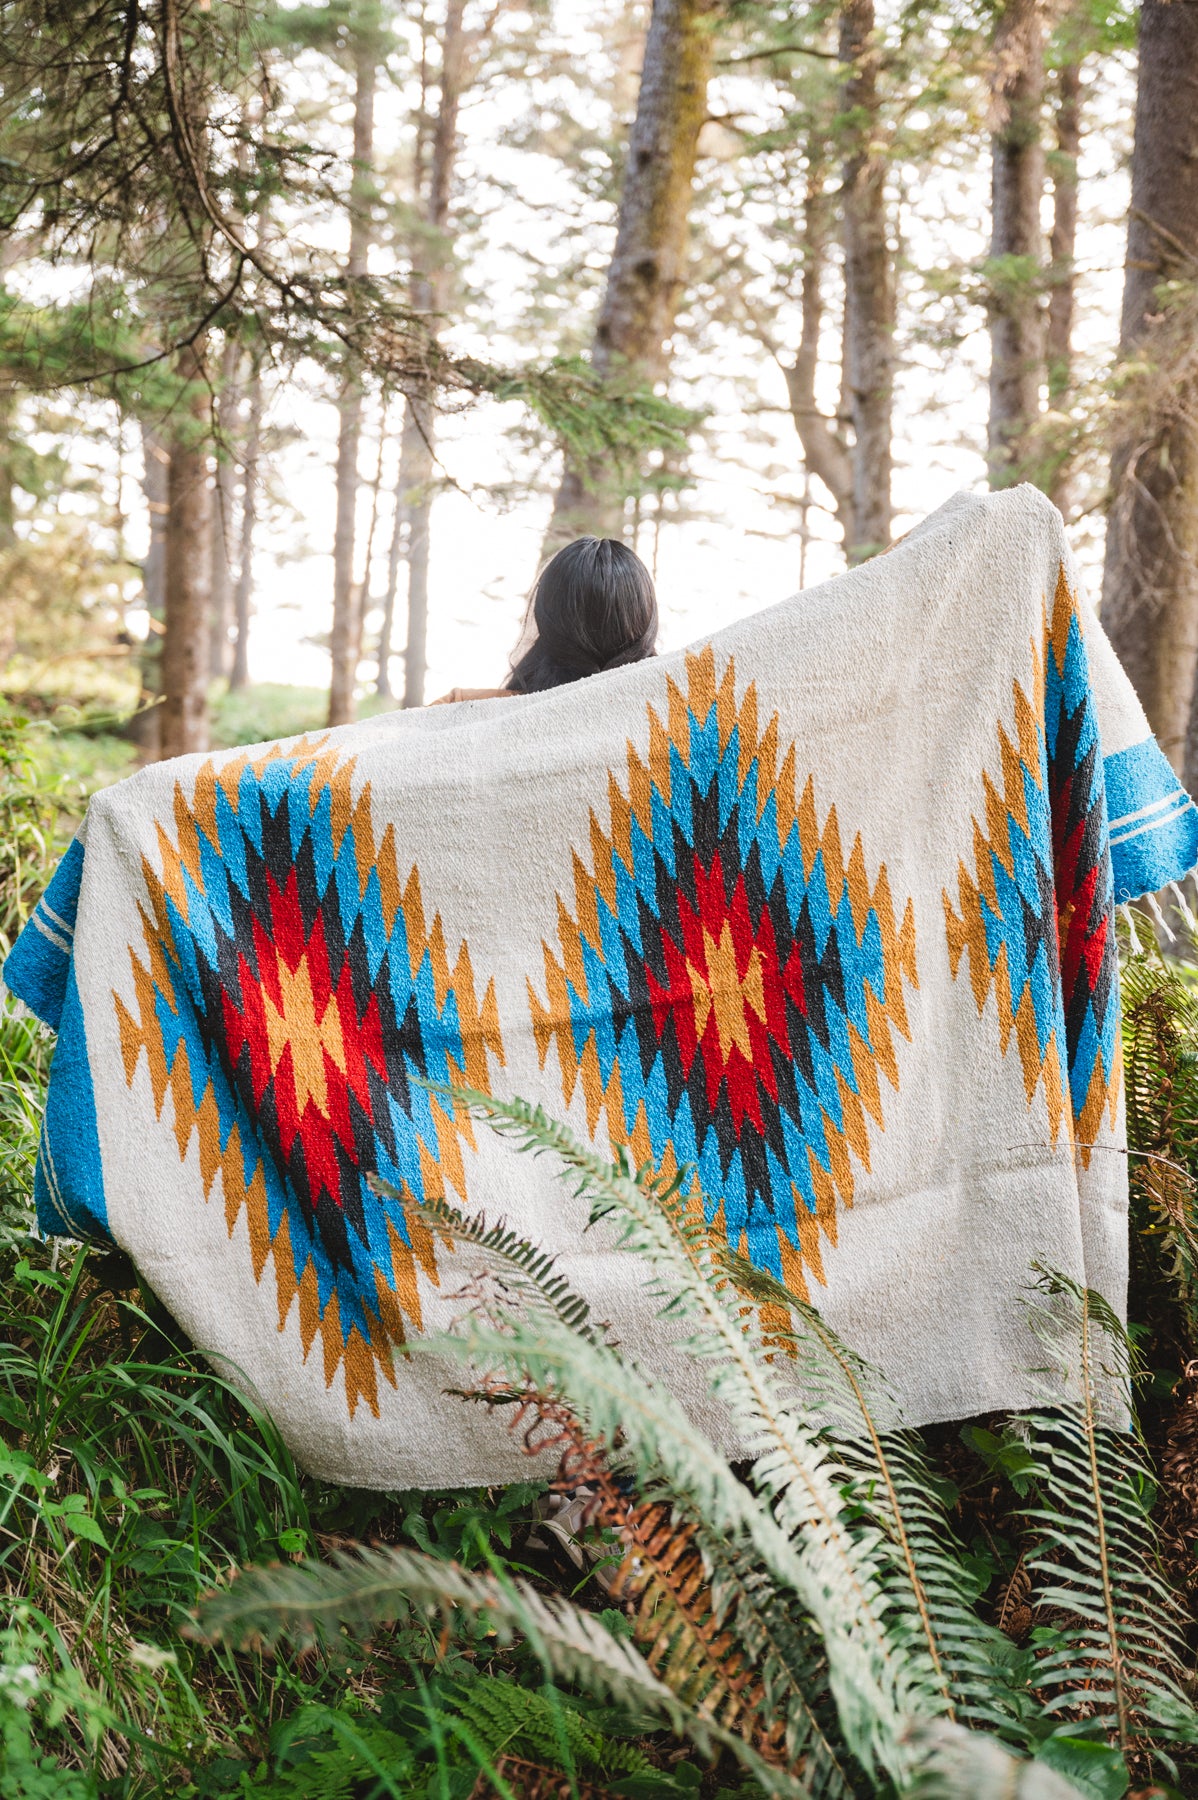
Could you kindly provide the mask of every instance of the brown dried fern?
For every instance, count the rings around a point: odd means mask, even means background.
[[[709,1575],[692,1526],[677,1519],[671,1507],[659,1502],[639,1502],[624,1490],[612,1472],[603,1444],[588,1441],[575,1417],[563,1403],[530,1389],[520,1397],[510,1426],[522,1435],[527,1453],[540,1456],[552,1448],[560,1457],[552,1488],[569,1496],[586,1487],[594,1491],[585,1515],[586,1525],[614,1531],[625,1552],[618,1568],[606,1584],[612,1598],[623,1603],[631,1621],[635,1640],[651,1669],[684,1702],[725,1729],[737,1732],[767,1760],[780,1764],[786,1760],[784,1721],[767,1726],[765,1689],[759,1674],[717,1614]]]
[[[575,1776],[512,1755],[502,1754],[495,1759],[493,1771],[481,1771],[470,1794],[470,1800],[523,1800],[610,1800],[613,1791],[603,1784],[579,1779]]]

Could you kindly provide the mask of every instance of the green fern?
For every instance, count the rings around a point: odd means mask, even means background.
[[[1134,1438],[1100,1416],[1111,1382],[1127,1384],[1127,1341],[1100,1299],[1047,1277],[1036,1323],[1058,1374],[1051,1404],[1021,1421],[1039,1488],[1031,1516],[1038,1607],[1072,1619],[1071,1638],[1038,1646],[1037,1692],[1012,1684],[1013,1650],[977,1615],[962,1550],[948,1526],[926,1458],[882,1381],[797,1297],[712,1242],[684,1181],[604,1161],[533,1107],[455,1092],[452,1098],[535,1154],[549,1152],[644,1272],[649,1291],[755,1454],[747,1485],[663,1383],[608,1338],[549,1257],[514,1234],[438,1201],[419,1209],[430,1228],[473,1247],[497,1278],[477,1285],[478,1305],[449,1338],[412,1347],[463,1359],[487,1390],[568,1425],[575,1472],[588,1455],[602,1476],[631,1475],[638,1498],[604,1522],[621,1524],[637,1575],[631,1591],[645,1657],[567,1600],[399,1551],[374,1551],[328,1564],[249,1572],[204,1604],[204,1629],[237,1640],[254,1631],[302,1637],[344,1625],[358,1631],[411,1609],[442,1618],[481,1613],[504,1641],[524,1637],[552,1675],[653,1719],[706,1752],[730,1750],[766,1795],[855,1800],[867,1794],[1018,1795],[1023,1800],[1063,1800],[1100,1761],[1109,1786],[1132,1740],[1180,1743],[1198,1742],[1198,1724],[1184,1691],[1186,1655],[1176,1602],[1155,1565],[1145,1513],[1147,1470]],[[537,1734],[509,1739],[514,1765],[528,1752],[535,1786],[549,1757],[579,1767],[586,1740],[557,1723],[554,1750]],[[496,1730],[520,1731],[528,1707],[486,1698],[463,1729],[485,1750]],[[1071,1736],[1068,1715],[1080,1707],[1090,1719]]]
[[[1135,1316],[1152,1324],[1155,1336],[1168,1341],[1161,1348],[1182,1362],[1198,1353],[1198,1220],[1194,1214],[1198,1173],[1198,987],[1156,955],[1129,960],[1123,971],[1123,1040],[1129,1153],[1132,1304]]]
[[[725,1252],[716,1259],[742,1297],[790,1316],[790,1327],[771,1324],[770,1336],[793,1353],[804,1398],[835,1436],[856,1512],[880,1532],[888,1554],[883,1584],[911,1642],[922,1644],[943,1682],[948,1716],[983,1725],[1025,1747],[1031,1742],[1025,1726],[1026,1703],[1008,1683],[1010,1640],[977,1615],[974,1590],[920,1439],[901,1429],[901,1409],[881,1375],[846,1346],[812,1306],[740,1255]]]
[[[676,1518],[695,1534],[710,1569],[712,1614],[717,1624],[735,1633],[755,1660],[760,1678],[761,1709],[765,1732],[781,1727],[792,1761],[801,1763],[813,1796],[843,1800],[851,1791],[841,1764],[844,1753],[832,1730],[823,1699],[827,1689],[827,1668],[821,1640],[789,1600],[787,1587],[762,1567],[760,1557],[725,1530],[712,1531],[709,1508],[693,1502],[681,1485],[679,1468],[662,1475],[672,1495]],[[516,1289],[535,1315],[548,1315],[595,1345],[605,1343],[601,1333],[591,1324],[586,1303],[570,1291],[551,1257],[522,1241],[505,1226],[490,1227],[477,1215],[466,1215],[442,1198],[413,1205],[422,1220],[442,1235],[483,1252],[501,1273],[507,1292]],[[716,1716],[736,1703],[714,1656],[704,1658],[709,1686],[704,1695],[708,1712]],[[661,1632],[672,1632],[679,1643],[693,1635],[693,1621],[672,1616],[673,1600],[665,1584],[659,1584],[655,1597],[662,1613]],[[479,1338],[459,1339],[450,1347],[478,1352]],[[638,1464],[642,1488],[652,1485],[648,1462]],[[712,1449],[709,1466],[724,1470],[723,1460]],[[701,1671],[691,1666],[687,1679],[699,1680]],[[731,1490],[740,1499],[739,1483]]]
[[[418,1216],[437,1235],[474,1248],[493,1266],[502,1266],[509,1290],[540,1310],[549,1310],[564,1327],[596,1342],[604,1335],[591,1321],[589,1305],[558,1272],[554,1256],[526,1240],[501,1221],[492,1225],[479,1213],[468,1214],[439,1195],[422,1200],[401,1196],[398,1190],[377,1176],[370,1176],[370,1188]]]
[[[1029,1411],[1021,1420],[1039,1489],[1039,1502],[1027,1511],[1037,1542],[1027,1564],[1036,1577],[1035,1604],[1068,1620],[1038,1661],[1036,1678],[1049,1717],[1081,1708],[1110,1734],[1123,1754],[1141,1734],[1198,1744],[1198,1720],[1185,1693],[1190,1662],[1184,1614],[1160,1567],[1149,1510],[1153,1491],[1152,1471],[1136,1434],[1111,1416],[1105,1397],[1113,1379],[1130,1401],[1131,1347],[1126,1332],[1105,1301],[1060,1275],[1044,1274],[1039,1281],[1040,1302],[1032,1311],[1032,1324],[1049,1357],[1054,1396],[1063,1386],[1074,1397],[1067,1404]]]
[[[593,1522],[614,1530],[626,1551],[610,1591],[633,1608],[633,1632],[650,1665],[681,1698],[753,1741],[770,1760],[784,1754],[814,1797],[824,1800],[851,1800],[853,1788],[833,1709],[829,1706],[823,1652],[810,1623],[750,1556],[723,1537],[714,1537],[702,1516],[688,1516],[682,1504],[635,1501],[614,1478],[604,1455],[576,1440],[563,1457],[560,1480],[573,1484],[582,1478],[594,1491]]]
[[[559,1766],[588,1777],[609,1780],[645,1774],[653,1768],[643,1751],[634,1744],[608,1736],[587,1719],[551,1686],[541,1691],[494,1677],[483,1676],[455,1684],[439,1696],[438,1707],[443,1714],[467,1724],[475,1741],[491,1760],[510,1755],[529,1762]]]
[[[561,1596],[540,1594],[526,1582],[475,1573],[418,1552],[392,1548],[340,1553],[327,1563],[301,1563],[244,1570],[229,1587],[214,1591],[201,1604],[196,1635],[209,1642],[222,1639],[235,1647],[259,1647],[285,1638],[311,1646],[342,1627],[363,1635],[376,1625],[420,1613],[439,1620],[448,1633],[456,1613],[485,1617],[501,1644],[522,1636],[555,1674],[659,1724],[708,1755],[722,1747],[730,1751],[773,1800],[809,1800],[805,1787],[782,1769],[767,1764],[748,1744],[697,1710],[687,1708],[651,1671],[638,1651],[613,1635],[599,1619]]]
[[[769,1504],[746,1507],[738,1483],[726,1483],[716,1530],[751,1540],[776,1579],[791,1587],[818,1625],[828,1659],[828,1674],[846,1743],[866,1768],[883,1768],[900,1784],[906,1773],[900,1737],[904,1717],[947,1709],[951,1703],[942,1677],[921,1645],[900,1641],[888,1629],[889,1600],[879,1576],[876,1534],[850,1529],[844,1490],[848,1474],[819,1430],[808,1425],[796,1406],[797,1395],[784,1396],[748,1318],[724,1299],[704,1219],[681,1199],[681,1177],[666,1185],[635,1176],[622,1158],[612,1165],[535,1107],[458,1089],[453,1097],[530,1153],[553,1152],[566,1175],[591,1197],[591,1224],[614,1217],[623,1247],[645,1260],[651,1290],[663,1310],[694,1327],[681,1346],[705,1369],[714,1395],[725,1403],[755,1455],[754,1483]],[[572,1397],[593,1403],[603,1379],[593,1357],[596,1350],[547,1333],[534,1345],[516,1320],[504,1320],[504,1329],[520,1340],[518,1356],[531,1355],[532,1380],[559,1383]],[[689,1492],[688,1476],[703,1482],[714,1505],[725,1461],[689,1422],[663,1389],[644,1378],[674,1415],[673,1443],[688,1434],[698,1453],[686,1466],[668,1471],[673,1489]],[[651,1462],[671,1442],[650,1410],[632,1423],[619,1406],[596,1409],[586,1403],[584,1414],[593,1433],[611,1443],[620,1428],[637,1440],[637,1459]],[[498,1335],[488,1343],[475,1335],[471,1347],[476,1357],[504,1359]],[[606,1377],[613,1401],[623,1384]]]

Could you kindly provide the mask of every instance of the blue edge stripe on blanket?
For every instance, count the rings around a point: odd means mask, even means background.
[[[66,852],[45,893],[2,967],[5,986],[58,1034],[35,1175],[35,1196],[39,1228],[45,1233],[110,1242],[94,1094],[87,1053],[83,1011],[76,984],[72,946],[84,864],[84,844],[77,838]],[[1115,902],[1133,901],[1181,879],[1198,865],[1198,811],[1152,737],[1103,760]]]

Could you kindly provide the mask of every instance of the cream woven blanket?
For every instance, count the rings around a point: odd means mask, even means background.
[[[640,1266],[595,1232],[552,1172],[454,1117],[416,1079],[448,1080],[537,1101],[601,1145],[631,1143],[639,1160],[696,1165],[714,1226],[814,1301],[857,1349],[886,1369],[913,1423],[1020,1405],[1033,1395],[1036,1358],[1021,1304],[1033,1258],[1124,1300],[1126,1217],[1114,904],[1180,878],[1198,859],[1198,815],[1170,771],[1074,578],[1057,511],[1026,488],[951,502],[888,556],[731,627],[700,646],[543,695],[393,715],[304,740],[154,765],[101,795],[4,969],[8,986],[59,1031],[37,1179],[43,1229],[115,1239],[198,1345],[265,1404],[303,1464],[329,1478],[390,1488],[494,1482],[529,1472],[500,1422],[445,1396],[447,1366],[398,1348],[455,1318],[468,1265],[366,1184],[374,1170],[400,1194],[446,1192],[541,1241],[603,1316],[699,1406],[702,1388],[642,1290]]]

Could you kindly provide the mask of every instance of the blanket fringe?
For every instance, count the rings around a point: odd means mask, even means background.
[[[1185,875],[1180,882],[1176,881],[1170,884],[1170,890],[1191,934],[1198,937],[1198,920],[1190,906],[1184,890],[1184,881],[1190,877]]]
[[[1168,942],[1177,943],[1177,935],[1165,914],[1157,894],[1149,893],[1132,902],[1118,903],[1117,911],[1125,923],[1131,954],[1141,955],[1144,947],[1137,929],[1136,907],[1146,908],[1150,919],[1142,909],[1139,913],[1138,923],[1141,928],[1150,923],[1154,940],[1159,944],[1161,932]],[[1198,885],[1198,866],[1159,891],[1169,895],[1192,938],[1198,941],[1198,919],[1185,891],[1185,884],[1193,878]]]
[[[1156,927],[1165,934],[1169,942],[1176,942],[1176,935],[1170,926],[1155,894],[1150,894],[1145,897],[1153,917]]]
[[[1135,928],[1135,923],[1133,910],[1130,904],[1125,903],[1118,906],[1118,911],[1124,922],[1127,930],[1130,947],[1133,954],[1139,956],[1143,950]]]

